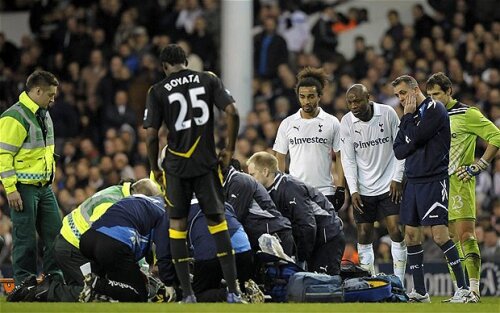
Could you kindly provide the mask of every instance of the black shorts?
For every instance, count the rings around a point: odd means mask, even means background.
[[[363,209],[363,215],[356,210],[354,210],[354,219],[357,224],[366,223],[372,224],[377,221],[379,221],[388,216],[395,215],[399,215],[400,211],[400,205],[393,202],[388,192],[378,196],[360,196],[364,206]]]
[[[401,208],[400,220],[402,224],[416,227],[421,226],[448,225],[448,204],[449,182],[449,178],[447,177],[442,180],[424,183],[415,183],[407,182],[404,190]]]
[[[217,169],[199,177],[187,178],[180,178],[166,173],[167,206],[169,210],[170,218],[184,218],[188,216],[191,201],[194,193],[199,202],[202,212],[206,215],[224,214],[224,195],[222,183]]]

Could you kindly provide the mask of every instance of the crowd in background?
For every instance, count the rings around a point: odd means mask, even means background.
[[[147,89],[164,76],[157,58],[161,49],[170,43],[179,43],[187,51],[190,69],[220,72],[220,0],[138,1],[134,0],[43,1],[4,1],[2,10],[29,9],[31,34],[26,34],[18,46],[0,32],[0,113],[16,102],[28,75],[37,68],[53,72],[60,81],[59,95],[50,113],[54,122],[57,152],[59,157],[54,187],[63,216],[92,194],[125,178],[139,179],[150,175],[142,120]],[[374,101],[391,105],[401,114],[402,110],[390,84],[393,79],[403,74],[411,74],[422,85],[432,73],[443,71],[452,79],[455,97],[466,104],[477,107],[500,127],[500,18],[488,13],[488,1],[428,1],[434,10],[427,13],[419,3],[412,8],[413,23],[402,24],[397,8],[387,8],[387,19],[390,26],[380,39],[378,47],[368,45],[363,35],[354,39],[355,55],[348,59],[336,49],[340,34],[370,21],[369,10],[352,6],[347,11],[337,10],[336,4],[350,2],[344,0],[324,6],[321,1],[291,1],[263,0],[254,2],[254,47],[253,110],[244,118],[246,127],[240,130],[236,156],[242,164],[256,151],[271,150],[279,123],[299,108],[294,89],[297,71],[304,66],[323,67],[330,77],[321,100],[322,109],[340,118],[347,112],[345,92],[354,83],[361,83],[368,87]],[[483,261],[500,260],[500,160],[477,178],[477,234]],[[5,192],[0,184],[0,233],[7,243],[0,252],[0,268],[5,276],[9,276],[10,238],[11,226]],[[356,234],[351,208],[341,213],[348,242],[345,258],[356,260],[355,242]],[[390,262],[390,241],[380,226],[376,253],[379,262]],[[429,241],[425,261],[441,261],[442,252]],[[478,141],[477,156],[484,152],[485,144]],[[222,139],[225,125],[218,125]]]

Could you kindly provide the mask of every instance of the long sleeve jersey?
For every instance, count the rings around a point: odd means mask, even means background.
[[[251,176],[245,173],[237,171],[234,167],[230,167],[224,182],[224,188],[227,202],[233,207],[238,219],[243,225],[248,234],[254,233],[256,238],[265,233],[274,233],[282,230],[291,228],[291,224],[289,220],[283,216],[277,209],[273,201],[264,187]]]
[[[419,183],[435,181],[445,178],[448,174],[450,143],[451,139],[450,122],[446,108],[443,104],[430,98],[426,98],[417,108],[413,114],[405,114],[401,119],[399,130],[394,143],[394,149],[395,155],[399,160],[406,159],[405,166],[405,171],[408,181]]]
[[[309,259],[314,248],[331,240],[340,233],[343,227],[341,220],[337,215],[332,205],[323,194],[316,189],[306,184],[293,176],[281,173],[277,173],[273,183],[268,189],[270,195],[280,212],[291,221],[293,235],[297,245],[297,252],[299,261],[303,261]]]

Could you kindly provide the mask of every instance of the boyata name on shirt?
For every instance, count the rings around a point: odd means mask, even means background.
[[[190,83],[194,82],[196,83],[200,83],[199,76],[197,75],[192,74],[190,75],[176,78],[172,79],[165,84],[164,87],[169,91],[171,91],[173,87],[174,88],[181,85]]]
[[[289,139],[290,143],[290,144],[294,145],[301,144],[312,144],[316,143],[323,144],[327,144],[328,140],[327,138],[315,137],[295,137]]]
[[[353,143],[355,149],[362,148],[366,148],[379,145],[381,144],[388,143],[389,141],[389,137],[386,137],[382,138],[378,138],[374,140],[365,141],[365,142],[360,141],[356,142]]]

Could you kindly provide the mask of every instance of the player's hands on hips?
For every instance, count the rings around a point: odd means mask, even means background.
[[[364,213],[363,209],[364,205],[359,194],[359,193],[356,192],[352,194],[351,197],[352,204],[355,210],[362,214]]]
[[[470,165],[466,166],[462,166],[456,171],[456,175],[457,175],[459,180],[464,181],[466,182],[470,180],[474,177],[478,175],[484,170],[486,170],[489,165],[489,163],[483,159],[481,158],[476,162]]]
[[[224,149],[220,151],[218,158],[220,164],[222,168],[223,169],[227,169],[225,168],[229,167],[234,151],[229,151],[225,149]]]
[[[9,207],[13,208],[15,211],[19,212],[23,211],[23,202],[20,193],[16,190],[7,195],[7,196]]]
[[[402,182],[392,181],[390,187],[390,191],[389,195],[391,196],[391,200],[395,203],[398,204],[401,202],[402,196]]]

